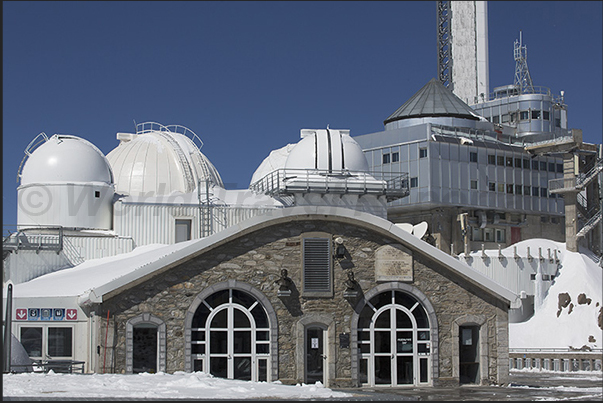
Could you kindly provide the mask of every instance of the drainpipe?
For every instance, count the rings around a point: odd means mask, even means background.
[[[9,373],[11,365],[11,356],[12,316],[12,290],[13,286],[12,283],[8,283],[6,313],[4,327],[4,364],[3,373]]]

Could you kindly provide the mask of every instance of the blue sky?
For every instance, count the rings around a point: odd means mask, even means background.
[[[316,1],[221,2],[171,1],[100,2],[92,1],[43,2],[3,1],[3,225],[16,225],[16,174],[28,143],[41,132],[77,135],[92,142],[106,154],[117,146],[116,132],[133,132],[135,123],[150,121],[187,126],[205,142],[201,151],[214,163],[228,188],[246,188],[254,171],[270,151],[298,141],[301,128],[326,128],[350,129],[352,136],[383,130],[383,121],[433,77],[437,76],[436,1]],[[492,1],[488,3],[490,91],[496,86],[512,84],[514,75],[513,45],[521,30],[528,54],[528,64],[534,85],[549,87],[555,94],[564,89],[570,127],[582,129],[585,142],[602,143],[602,3],[598,1]]]

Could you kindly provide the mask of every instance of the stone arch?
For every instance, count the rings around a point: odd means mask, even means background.
[[[219,291],[227,289],[237,289],[248,293],[254,297],[265,309],[269,319],[270,333],[270,343],[271,379],[273,381],[278,379],[278,324],[276,312],[267,297],[260,291],[248,283],[233,279],[214,284],[206,288],[197,295],[187,310],[185,317],[185,372],[192,372],[191,345],[192,338],[191,329],[193,318],[196,311],[200,304],[209,296]]]
[[[136,325],[145,324],[151,324],[157,326],[158,330],[158,357],[157,368],[158,372],[166,372],[166,339],[167,341],[166,325],[163,320],[149,313],[144,313],[128,320],[126,324],[126,374],[133,374],[133,330]]]
[[[431,345],[432,380],[439,379],[439,339],[438,324],[436,312],[433,306],[425,294],[415,287],[409,284],[398,282],[388,282],[376,286],[366,292],[361,300],[356,305],[351,320],[351,332],[350,343],[351,351],[358,351],[358,322],[362,309],[370,299],[379,294],[391,290],[404,292],[413,296],[421,303],[429,318]],[[358,354],[351,354],[351,371],[352,381],[357,382],[360,387],[359,379]]]

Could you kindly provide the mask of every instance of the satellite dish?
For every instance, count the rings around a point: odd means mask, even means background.
[[[396,223],[395,225],[400,228],[404,230],[409,233],[412,233],[413,227],[413,225],[409,223]]]
[[[413,227],[412,234],[421,239],[425,234],[427,232],[428,226],[427,222],[423,221]]]

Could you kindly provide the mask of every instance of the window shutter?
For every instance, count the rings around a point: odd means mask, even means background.
[[[303,263],[304,279],[303,288],[304,292],[331,292],[331,268],[330,239],[326,238],[305,238],[303,242]]]

